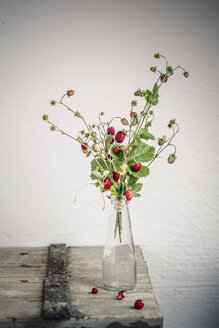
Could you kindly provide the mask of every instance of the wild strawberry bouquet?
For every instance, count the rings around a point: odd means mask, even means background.
[[[164,59],[165,65],[164,73],[155,66],[149,67],[152,72],[158,74],[157,79],[153,86],[152,90],[146,89],[139,89],[134,92],[135,99],[131,103],[130,109],[126,117],[121,117],[117,116],[106,122],[103,120],[104,112],[98,114],[98,123],[89,124],[81,113],[70,108],[64,101],[64,97],[71,97],[75,94],[74,90],[69,90],[62,96],[60,100],[53,100],[49,103],[53,106],[60,105],[73,113],[75,117],[83,121],[84,125],[84,129],[78,132],[78,136],[73,136],[65,132],[51,121],[46,113],[43,116],[43,120],[50,124],[50,130],[58,132],[69,137],[78,143],[82,152],[84,153],[86,157],[92,156],[91,167],[91,179],[95,181],[94,184],[100,189],[101,193],[106,192],[111,193],[107,197],[115,196],[126,197],[127,201],[131,201],[132,197],[139,197],[143,185],[139,180],[149,175],[149,167],[167,147],[172,149],[167,158],[168,163],[173,164],[176,159],[176,147],[173,143],[173,139],[179,131],[179,127],[175,119],[171,119],[168,123],[168,127],[171,132],[169,138],[164,135],[156,138],[150,131],[154,117],[154,107],[158,106],[159,98],[159,91],[162,85],[167,82],[177,70],[182,70],[184,77],[188,78],[189,73],[180,66],[174,67],[168,64],[167,59],[162,55],[157,53],[153,56],[157,59]],[[138,110],[138,98],[144,98],[144,107]],[[114,125],[115,119],[121,123],[121,128],[116,131]],[[146,143],[149,141],[159,144],[157,149],[153,146]]]

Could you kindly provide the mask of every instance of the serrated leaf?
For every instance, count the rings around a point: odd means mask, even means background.
[[[95,179],[102,179],[102,174],[101,173],[96,171],[92,171],[91,174],[92,177],[90,178]]]
[[[152,139],[150,140],[155,140],[155,138],[152,134],[147,131],[148,130],[144,128],[142,129],[141,129],[139,133],[139,137],[142,139],[147,140]]]
[[[118,160],[114,160],[113,162],[113,166],[114,164],[115,169],[119,171],[120,170],[120,166],[122,166],[123,162]]]
[[[132,175],[137,178],[145,177],[145,176],[149,175],[149,168],[147,167],[142,165],[140,170],[136,172],[132,170],[132,164],[131,167],[129,165],[128,170],[127,168],[129,174]]]
[[[102,179],[103,179],[109,175],[110,171],[106,170],[105,170],[102,175]]]
[[[129,152],[128,159],[129,162],[133,160],[134,160],[141,163],[150,161],[153,158],[154,154],[155,148],[146,144],[141,141],[140,143],[139,140],[137,146],[133,146],[133,149]]]
[[[92,173],[90,176],[90,177],[92,180],[96,180],[97,179],[96,176],[95,177]]]
[[[127,177],[128,181],[128,186],[131,187],[132,186],[137,182],[138,178],[133,176],[134,175],[129,175],[128,173]]]
[[[141,183],[137,183],[132,187],[132,191],[135,192],[139,192],[142,188],[143,184]]]
[[[133,197],[140,197],[141,195],[139,193],[135,192],[133,192]]]
[[[96,171],[96,168],[99,167],[99,168],[104,170],[108,170],[107,164],[106,164],[105,160],[101,159],[103,158],[99,158],[97,159],[93,159],[91,162],[91,171]]]
[[[111,145],[112,139],[113,138],[112,135],[108,135],[105,140],[105,149],[107,154],[109,150]]]

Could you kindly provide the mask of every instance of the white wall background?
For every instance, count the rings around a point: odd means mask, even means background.
[[[1,151],[0,178],[1,184],[0,207],[0,246],[39,246],[57,242],[65,242],[70,245],[85,245],[104,244],[108,211],[102,212],[102,201],[99,192],[91,186],[80,193],[77,204],[72,204],[75,191],[89,180],[89,159],[85,160],[78,146],[65,137],[51,132],[41,118],[43,113],[48,113],[51,119],[64,129],[74,134],[80,129],[79,120],[74,120],[70,112],[48,105],[51,99],[58,98],[68,89],[73,88],[77,92],[69,102],[93,123],[100,111],[105,111],[107,119],[114,115],[128,115],[133,93],[137,88],[151,88],[155,78],[148,68],[158,62],[152,56],[157,51],[166,55],[173,65],[180,64],[189,70],[190,78],[186,79],[179,73],[162,88],[159,105],[156,109],[156,119],[151,132],[158,136],[166,132],[166,124],[169,119],[176,118],[180,125],[180,133],[177,137],[178,159],[173,166],[168,165],[165,157],[151,165],[151,175],[145,179],[142,197],[130,203],[135,243],[142,245],[158,301],[164,314],[166,328],[219,328],[219,295],[218,222],[218,157],[219,46],[218,29],[219,7],[216,1],[162,0],[148,1],[132,0],[103,1],[47,0],[43,1],[23,0],[0,0],[0,117]]]

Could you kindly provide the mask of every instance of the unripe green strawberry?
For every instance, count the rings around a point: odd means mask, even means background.
[[[156,72],[156,67],[152,67],[154,66],[150,67],[150,69],[152,72]]]
[[[161,146],[165,143],[166,139],[164,138],[159,138],[158,141],[158,145]]]
[[[138,124],[138,119],[136,118],[132,120],[131,125],[132,126],[134,126]]]
[[[175,162],[176,156],[175,154],[170,154],[168,157],[168,162],[169,164],[173,164]]]
[[[82,115],[77,111],[76,110],[75,115],[76,117],[81,118],[82,118]]]
[[[189,73],[187,72],[185,72],[183,73],[184,77],[188,78],[189,77]]]
[[[155,53],[157,54],[154,54],[154,58],[160,58],[160,57],[159,53]]]
[[[48,115],[46,114],[45,113],[42,117],[44,121],[47,121],[48,119]]]

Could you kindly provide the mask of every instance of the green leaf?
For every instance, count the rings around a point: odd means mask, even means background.
[[[107,154],[109,150],[111,145],[112,139],[113,138],[112,135],[108,135],[106,138],[105,143],[105,148]]]
[[[102,179],[103,179],[109,175],[110,171],[106,170],[105,170],[102,175]]]
[[[156,106],[158,103],[158,99],[153,99],[155,100],[151,100],[150,104],[151,102],[151,105]]]
[[[123,162],[118,160],[114,160],[113,163],[114,166],[117,171],[121,170],[120,169],[120,167],[123,163]]]
[[[86,155],[86,157],[89,157],[91,155],[91,151],[89,151]]]
[[[111,191],[111,195],[114,196],[119,194],[118,190],[114,187],[116,186],[110,186],[112,187],[108,190]]]
[[[91,162],[91,171],[96,171],[97,167],[98,167],[102,170],[108,170],[108,168],[106,162],[106,161],[101,158],[97,158],[99,159],[93,159]]]
[[[143,184],[141,183],[137,183],[132,187],[132,191],[135,192],[139,192],[142,188]]]
[[[142,139],[147,140],[152,139],[150,140],[155,140],[155,138],[152,134],[147,131],[148,130],[144,128],[142,129],[141,129],[139,133],[139,137]]]
[[[93,179],[102,179],[102,174],[101,173],[96,171],[92,171],[90,176],[92,180]]]
[[[112,147],[111,150],[111,155],[113,158],[113,159],[121,161],[123,161],[123,151],[119,152],[118,154],[114,153],[114,151],[113,150],[116,145],[119,149],[120,147],[120,145],[116,144],[114,146],[114,147]]]
[[[127,174],[128,184],[129,187],[133,186],[137,181],[138,179],[139,178],[135,177],[132,175]]]
[[[136,197],[140,197],[141,195],[139,193],[135,192],[133,192],[133,196]]]
[[[144,177],[148,175],[149,175],[149,168],[145,166],[142,165],[141,169],[140,170],[136,172],[132,170],[132,167],[128,167],[128,169],[127,169],[129,174],[134,176],[135,178],[139,178]]]
[[[145,92],[144,96],[147,102],[149,102],[149,101],[151,97],[151,91],[147,89]]]
[[[139,140],[137,146],[133,146],[132,150],[129,153],[128,160],[129,162],[133,160],[134,160],[141,163],[150,161],[153,158],[154,154],[155,148],[146,144],[141,141],[140,143]]]
[[[153,97],[157,97],[158,95],[158,89],[159,91],[158,85],[159,84],[155,83],[153,88],[152,95]]]

